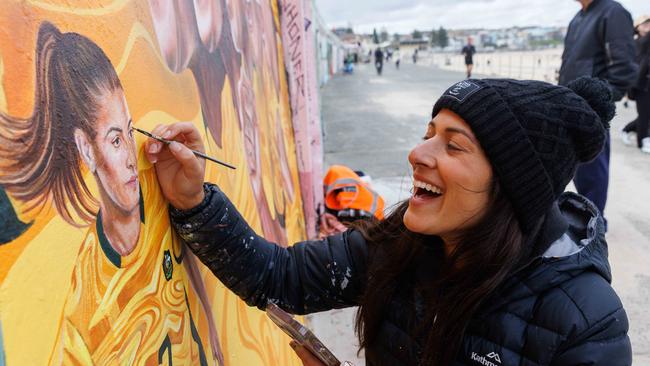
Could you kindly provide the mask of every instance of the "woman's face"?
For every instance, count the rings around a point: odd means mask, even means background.
[[[464,230],[474,225],[480,220],[488,205],[493,175],[491,165],[469,126],[461,117],[449,110],[443,109],[430,122],[423,142],[414,148],[409,155],[409,161],[412,166],[414,186],[413,193],[403,220],[406,227],[410,230],[417,233],[440,236],[445,242],[452,241]]]
[[[114,206],[127,215],[139,210],[139,200],[140,196],[137,167],[137,160],[135,140],[131,129],[132,123],[123,91],[119,89],[112,92],[108,92],[99,97],[98,101],[101,106],[95,122],[96,134],[92,146],[92,152],[95,168],[95,175],[102,190]]]

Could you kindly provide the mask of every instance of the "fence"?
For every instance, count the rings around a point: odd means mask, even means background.
[[[530,79],[556,83],[561,63],[562,48],[531,51],[519,51],[480,53],[475,54],[473,59],[474,63],[473,73],[485,75],[522,79]],[[430,53],[421,53],[419,63],[436,66],[442,69],[465,72],[466,68],[463,54],[438,53],[428,52]]]

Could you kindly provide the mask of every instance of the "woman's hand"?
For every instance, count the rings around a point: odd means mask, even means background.
[[[180,122],[169,125],[158,125],[151,133],[173,142],[169,146],[150,137],[145,143],[145,150],[148,160],[155,165],[158,180],[164,196],[177,209],[186,210],[194,207],[201,203],[204,197],[203,185],[205,170],[205,161],[192,153],[190,149],[205,153],[204,145],[198,130],[189,122]]]

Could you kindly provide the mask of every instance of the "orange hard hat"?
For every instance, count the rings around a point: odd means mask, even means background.
[[[346,210],[346,216],[359,217],[368,217],[373,216],[380,220],[383,219],[384,201],[382,197],[370,188],[368,184],[361,179],[358,174],[346,166],[338,165],[333,165],[328,170],[324,178],[325,204],[328,209],[342,213]]]

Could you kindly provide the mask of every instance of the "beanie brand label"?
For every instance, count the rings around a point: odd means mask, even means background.
[[[446,91],[444,95],[451,97],[461,102],[462,102],[468,97],[482,88],[478,85],[470,81],[465,80],[455,84]]]

